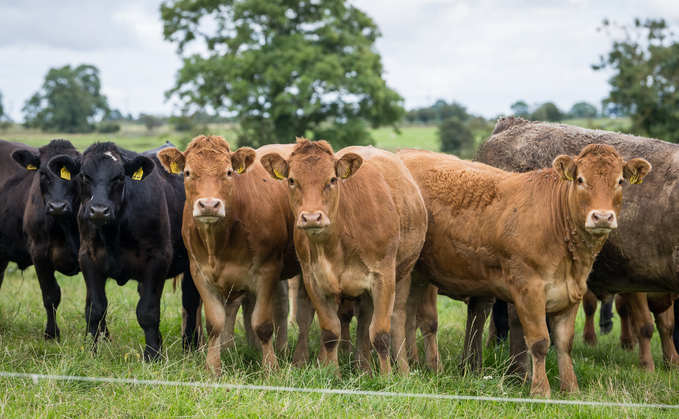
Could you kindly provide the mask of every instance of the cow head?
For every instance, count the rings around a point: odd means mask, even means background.
[[[156,168],[154,162],[146,156],[138,155],[130,159],[112,142],[94,143],[83,153],[81,169],[81,197],[82,213],[84,218],[96,225],[102,226],[115,221],[126,197],[126,178],[131,178],[131,182],[142,181]],[[70,162],[65,158],[60,156],[50,160],[49,167],[52,172],[59,173],[59,167]]]
[[[341,158],[336,158],[330,145],[324,141],[314,141],[298,138],[297,143],[287,161],[277,153],[270,153],[262,156],[261,163],[273,178],[280,179],[287,179],[288,187],[288,192],[292,210],[296,217],[296,227],[303,230],[312,235],[323,232],[336,218],[339,206],[340,188],[341,181],[354,175],[363,163],[362,157],[354,153],[346,153]]]
[[[623,184],[625,180],[631,183],[641,183],[642,179],[650,172],[651,166],[646,160],[638,158],[625,162],[612,146],[593,144],[584,148],[578,157],[560,155],[553,161],[553,166],[562,179],[570,183],[568,191],[569,197],[569,211],[576,225],[583,226],[591,235],[600,236],[607,234],[613,229],[617,228],[617,217],[621,209]]]
[[[233,195],[234,183],[235,178],[246,172],[249,167],[255,162],[256,152],[247,146],[232,152],[228,144],[221,136],[198,136],[192,140],[184,153],[175,148],[167,148],[158,152],[158,157],[165,169],[170,173],[183,174],[187,205],[191,206],[194,219],[198,222],[206,224],[212,224],[224,219]]]
[[[45,214],[53,216],[64,216],[72,214],[74,207],[78,205],[79,187],[80,154],[68,140],[52,140],[49,144],[38,149],[38,154],[28,150],[17,150],[12,153],[11,157],[22,167],[26,170],[37,172],[38,176],[37,180],[45,209]],[[50,170],[49,163],[55,157],[62,157],[67,161],[57,167],[55,171]]]

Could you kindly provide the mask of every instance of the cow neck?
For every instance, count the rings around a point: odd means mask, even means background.
[[[209,267],[213,272],[216,268],[217,241],[216,238],[219,237],[221,243],[228,243],[230,239],[230,235],[234,222],[233,211],[227,211],[224,219],[212,224],[206,224],[194,221],[202,243],[206,246]]]
[[[337,222],[331,222],[324,232],[312,236],[304,232],[302,232],[306,237],[310,252],[310,256],[312,260],[318,259],[319,257],[326,256],[331,256],[337,254],[336,250],[340,242],[340,237],[339,230],[336,228]]]
[[[594,236],[581,226],[575,224],[573,214],[574,210],[571,209],[571,203],[569,197],[570,188],[574,186],[565,182],[562,188],[564,196],[567,210],[563,219],[565,234],[564,241],[566,244],[573,261],[578,262],[585,265],[586,269],[590,269],[596,257],[602,248],[608,235],[600,236]]]

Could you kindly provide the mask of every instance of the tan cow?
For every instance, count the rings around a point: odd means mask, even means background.
[[[193,139],[184,153],[174,148],[164,149],[157,155],[164,167],[172,173],[183,174],[186,196],[183,218],[182,235],[189,254],[192,273],[205,307],[208,344],[207,366],[217,375],[221,374],[221,336],[225,323],[225,302],[235,299],[247,290],[255,294],[256,299],[252,315],[252,327],[262,346],[264,366],[276,368],[278,364],[271,341],[274,331],[274,302],[280,278],[288,279],[300,272],[292,239],[294,220],[288,204],[286,186],[270,180],[260,163],[254,149],[244,147],[232,152],[227,142],[218,136],[200,136]],[[293,145],[264,146],[260,150],[276,152],[287,156]]]
[[[580,302],[587,289],[586,280],[594,260],[611,230],[615,228],[622,201],[622,184],[624,179],[638,181],[650,171],[650,165],[643,159],[634,159],[626,163],[611,146],[592,145],[584,148],[578,157],[560,156],[554,160],[553,169],[518,174],[503,171],[480,163],[464,161],[453,156],[424,151],[404,150],[397,153],[409,169],[419,186],[430,216],[426,242],[416,269],[440,288],[440,293],[461,298],[467,296],[495,296],[515,303],[533,361],[532,395],[550,396],[550,389],[545,367],[545,359],[549,346],[549,335],[545,321],[545,313],[549,316],[552,334],[557,352],[561,389],[568,392],[579,391],[571,360],[575,316]]]
[[[389,344],[394,344],[399,371],[403,373],[409,371],[405,347],[405,306],[409,288],[409,274],[417,259],[423,243],[427,225],[426,212],[422,198],[408,170],[392,153],[370,147],[349,147],[335,154],[328,142],[299,139],[288,159],[279,153],[272,153],[261,156],[262,164],[273,178],[286,179],[289,201],[296,219],[295,248],[302,267],[304,283],[318,316],[323,344],[327,352],[323,362],[339,370],[337,359],[337,345],[340,338],[340,321],[337,315],[337,304],[345,298],[355,298],[367,292],[374,309],[368,332],[370,342],[379,356],[381,374],[390,373]]]

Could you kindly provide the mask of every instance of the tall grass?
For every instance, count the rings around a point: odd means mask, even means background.
[[[348,395],[338,395],[156,386],[81,382],[71,382],[0,378],[0,417],[162,417],[175,416],[198,417],[267,416],[296,417],[380,417],[471,416],[475,417],[568,415],[612,417],[629,416],[662,416],[670,413],[662,410],[575,406],[560,406],[474,401],[459,401]],[[58,275],[63,297],[57,316],[62,333],[61,342],[44,341],[43,336],[45,317],[38,284],[32,267],[20,274],[12,263],[0,292],[0,370],[12,372],[177,381],[216,382],[204,368],[205,350],[185,354],[181,348],[181,296],[167,283],[163,295],[161,313],[161,330],[164,339],[163,360],[153,363],[143,363],[143,334],[136,320],[135,309],[138,297],[134,280],[122,287],[110,280],[106,287],[109,300],[108,323],[112,338],[101,342],[96,353],[91,352],[91,343],[85,336],[84,304],[85,288],[81,275],[70,277]],[[261,353],[247,345],[241,320],[236,329],[236,348],[223,354],[224,374],[219,383],[420,393],[507,397],[528,397],[529,385],[507,374],[509,349],[504,345],[484,351],[484,369],[480,375],[466,374],[457,365],[461,356],[466,308],[463,303],[439,297],[440,326],[439,339],[443,369],[439,375],[429,372],[420,364],[414,365],[409,376],[371,377],[353,370],[349,353],[341,356],[342,378],[314,364],[300,369],[291,366],[291,351],[279,353],[280,371],[266,372],[260,369]],[[636,354],[623,351],[617,341],[619,330],[617,322],[614,332],[601,338],[596,348],[585,347],[578,335],[572,355],[582,393],[576,396],[560,394],[555,353],[550,349],[547,364],[554,398],[618,402],[679,404],[679,378],[676,370],[666,370],[662,365],[658,339],[653,342],[654,360],[659,367],[653,374],[639,370]],[[311,337],[312,357],[318,351],[319,331],[315,325]],[[292,326],[289,338],[290,348],[296,343],[296,328]],[[578,317],[578,331],[584,321]]]

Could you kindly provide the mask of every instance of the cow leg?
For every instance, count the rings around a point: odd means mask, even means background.
[[[255,279],[254,283],[259,284],[256,299],[252,316],[252,323],[253,329],[262,347],[262,366],[269,369],[278,369],[278,362],[274,350],[273,333],[274,335],[274,316],[276,296],[280,279],[280,268],[271,266],[260,268],[260,275]]]
[[[375,278],[372,286],[372,295],[374,310],[369,330],[370,340],[373,348],[377,352],[380,362],[380,374],[385,375],[391,373],[391,366],[389,354],[389,350],[391,342],[391,321],[393,313],[396,294],[395,269],[391,269],[385,274],[375,274]],[[399,327],[405,327],[403,322]]]
[[[208,350],[206,362],[206,366],[217,378],[222,374],[221,358],[221,335],[224,329],[226,322],[226,314],[224,306],[223,297],[218,291],[206,286],[203,280],[203,284],[196,283],[203,300],[206,322],[206,330],[208,338]]]
[[[597,308],[598,300],[594,294],[588,290],[585,294],[582,301],[583,310],[585,314],[585,323],[583,333],[583,338],[586,344],[593,346],[597,345],[597,340],[594,322],[594,316]]]
[[[283,351],[287,348],[288,328],[289,300],[288,280],[282,280],[278,281],[277,290],[277,294],[275,300],[274,315],[275,341],[275,349],[278,351]]]
[[[395,283],[395,293],[393,307],[393,311],[391,317],[391,335],[392,351],[398,370],[401,375],[407,375],[410,371],[408,360],[407,352],[405,331],[406,315],[406,307],[411,285],[411,277],[410,273]]]
[[[186,269],[183,276],[182,283],[182,301],[183,313],[186,313],[185,325],[182,331],[182,344],[184,350],[197,349],[199,344],[199,332],[198,328],[199,320],[198,314],[200,310],[201,299],[190,272],[190,269]]]
[[[312,272],[303,265],[303,280],[310,299],[317,313],[321,334],[321,344],[326,351],[319,353],[319,359],[323,365],[332,367],[338,375],[340,374],[338,360],[338,346],[341,335],[341,324],[337,314],[337,305],[334,298],[328,298],[321,290],[318,286]]]
[[[508,372],[522,378],[526,381],[532,381],[532,374],[530,366],[529,354],[524,335],[522,326],[517,313],[516,305],[512,303],[507,303],[507,315],[509,332],[510,352],[510,364]]]
[[[296,322],[298,326],[298,340],[293,354],[292,361],[293,365],[300,367],[308,363],[309,357],[309,353],[308,342],[311,325],[313,321],[315,311],[304,284],[300,283],[297,289],[296,301],[297,309],[296,318]]]
[[[546,372],[546,358],[550,344],[550,339],[545,318],[545,299],[543,283],[539,277],[533,277],[518,281],[510,281],[510,283],[522,283],[522,288],[510,288],[517,313],[523,329],[525,341],[532,358],[533,376],[531,386],[531,395],[550,398],[551,392]]]
[[[568,393],[578,393],[579,389],[576,377],[573,368],[571,355],[573,346],[575,321],[580,303],[576,303],[566,312],[557,316],[550,316],[549,319],[554,344],[557,353],[561,391]]]
[[[341,340],[339,348],[339,352],[344,353],[350,353],[352,349],[352,343],[350,329],[351,320],[353,319],[355,310],[355,301],[345,300],[338,306],[338,315],[341,325]]]
[[[438,288],[431,284],[429,284],[423,297],[417,308],[417,324],[421,331],[424,342],[425,356],[425,362],[428,368],[433,371],[440,371],[441,366],[440,361],[437,343],[438,320],[437,303]]]
[[[369,329],[374,309],[372,300],[369,295],[365,294],[358,298],[356,305],[357,328],[356,329],[356,364],[361,371],[370,375],[371,374],[370,359],[370,352],[371,350]]]
[[[224,329],[223,329],[220,340],[222,349],[230,349],[235,347],[235,326],[239,309],[243,303],[247,293],[242,293],[241,295],[230,300],[226,300],[224,305],[225,317]],[[249,320],[251,316],[251,311],[246,315]],[[246,318],[245,309],[242,317]],[[251,344],[255,344],[250,342],[249,342]]]
[[[85,318],[87,325],[87,334],[92,336],[93,340],[93,350],[96,351],[97,342],[101,334],[108,337],[108,331],[105,318],[108,303],[105,291],[105,278],[96,267],[88,255],[81,255],[80,260],[81,269],[86,285],[86,299]]]
[[[408,352],[409,360],[414,363],[419,362],[418,355],[418,351],[416,338],[417,322],[417,313],[418,307],[423,298],[429,284],[428,280],[424,279],[419,273],[413,272],[411,274],[411,281],[410,292],[407,300],[406,309],[405,335],[406,339],[406,347]]]
[[[4,277],[5,271],[8,265],[9,261],[4,259],[0,259],[0,289],[5,278]]]
[[[675,347],[675,348],[679,348],[679,305],[675,300],[674,307],[674,315],[675,323],[674,321],[675,327],[674,325],[673,339]]]
[[[679,356],[673,342],[672,337],[675,325],[674,310],[673,304],[666,311],[654,314],[657,329],[661,339],[663,358],[666,365],[670,365],[679,366]]]
[[[492,308],[495,299],[486,297],[473,297],[469,299],[467,307],[467,315],[462,364],[462,368],[470,368],[471,372],[480,373],[483,361],[482,346],[482,334],[486,320]]]
[[[650,349],[650,343],[655,327],[648,305],[646,293],[628,293],[623,295],[625,296],[631,319],[632,328],[639,343],[639,358],[641,367],[649,371],[654,371],[655,368]]]
[[[611,332],[613,327],[613,315],[612,311],[613,299],[609,298],[601,302],[600,314],[599,321],[600,331],[601,335],[605,335]]]
[[[297,309],[298,302],[297,299],[298,291],[301,284],[301,280],[300,275],[297,275],[292,278],[288,279],[288,289],[290,301],[290,321],[296,323]]]
[[[256,337],[255,332],[252,325],[252,317],[257,298],[252,292],[246,290],[244,299],[241,300],[241,304],[243,313],[243,322],[247,341],[249,346],[254,346],[259,349],[261,349],[261,345],[260,341]],[[236,311],[237,314],[237,308]]]
[[[46,254],[37,254],[33,253],[32,257],[42,294],[43,303],[47,316],[47,321],[46,328],[44,333],[45,339],[60,339],[60,331],[56,322],[56,312],[61,300],[61,290],[54,275],[54,269],[49,259]]]
[[[630,316],[629,308],[626,301],[628,299],[622,294],[618,294],[615,298],[616,311],[617,311],[620,318],[621,326],[620,342],[623,349],[629,351],[633,350],[635,344],[633,331]]]
[[[160,274],[157,272],[167,272],[167,267],[160,263],[156,262],[157,269],[154,269],[152,274],[146,275],[146,279],[144,283],[140,283],[140,299],[137,305],[136,313],[139,324],[143,330],[145,335],[145,342],[144,359],[147,361],[154,361],[158,359],[161,353],[162,338],[159,327],[160,323],[160,303],[165,282],[164,273]]]

